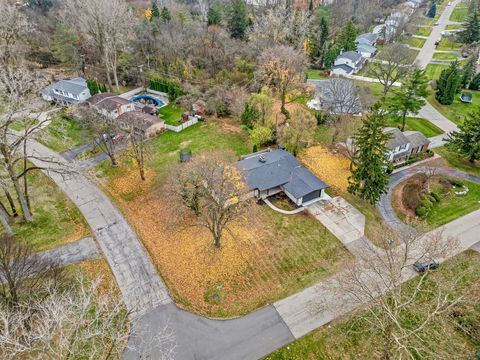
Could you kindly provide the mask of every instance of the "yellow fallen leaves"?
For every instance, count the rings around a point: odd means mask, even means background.
[[[98,259],[86,261],[82,262],[80,265],[83,271],[86,275],[91,281],[96,281],[100,279],[97,290],[101,296],[103,294],[109,294],[112,290],[117,296],[121,295],[114,278],[110,268],[106,260],[102,258],[103,259]]]
[[[335,190],[342,192],[346,192],[348,185],[348,178],[350,175],[350,160],[341,154],[334,154],[329,150],[321,146],[315,146],[307,149],[299,156],[300,160],[317,176]]]

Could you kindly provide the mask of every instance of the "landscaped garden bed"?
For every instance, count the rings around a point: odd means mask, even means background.
[[[435,175],[433,171],[430,175],[424,174],[419,174],[412,177],[399,184],[394,190],[393,201],[393,205],[400,217],[413,222],[413,224],[426,225],[426,230],[436,228],[480,208],[480,184],[478,184],[458,179],[450,178],[440,175]]]

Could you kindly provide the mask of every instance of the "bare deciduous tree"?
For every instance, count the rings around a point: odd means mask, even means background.
[[[307,60],[303,51],[298,51],[291,47],[281,45],[277,45],[263,51],[259,58],[257,69],[255,74],[257,81],[273,89],[280,96],[281,104],[281,110],[284,115],[288,117],[290,115],[285,107],[287,94],[304,82]]]
[[[313,135],[317,124],[316,120],[310,112],[304,109],[299,108],[292,111],[291,117],[286,123],[281,130],[278,139],[279,143],[289,151],[296,154],[302,149],[309,145],[313,138]]]
[[[381,57],[369,63],[369,74],[378,80],[384,86],[383,95],[386,96],[393,84],[404,78],[411,70],[413,66],[412,63],[412,57],[405,45],[399,43],[395,43],[384,46],[381,53]]]
[[[384,240],[384,248],[375,248],[368,244],[357,252],[357,261],[346,270],[339,278],[336,286],[340,299],[359,304],[368,304],[368,308],[359,309],[356,315],[371,327],[361,329],[366,332],[380,334],[382,338],[382,343],[374,356],[382,359],[415,358],[421,354],[433,354],[430,345],[435,339],[426,339],[430,336],[429,327],[438,318],[447,316],[454,306],[462,302],[462,297],[452,296],[458,284],[458,279],[443,283],[438,282],[433,285],[429,278],[431,270],[427,269],[423,274],[407,283],[415,275],[411,264],[420,259],[443,259],[453,254],[457,244],[456,239],[444,238],[440,231],[427,236],[417,237],[412,236],[398,242],[391,240]]]
[[[0,0],[0,62],[4,64],[11,63],[14,59],[18,59],[23,52],[20,45],[24,40],[26,34],[30,31],[31,27],[24,13],[7,0]]]
[[[241,200],[247,188],[240,170],[231,164],[232,159],[222,154],[214,152],[200,158],[195,159],[190,163],[181,165],[171,181],[171,193],[173,197],[172,201],[180,204],[195,215],[194,225],[203,227],[209,230],[213,238],[214,246],[220,248],[224,231],[228,230],[233,221],[239,218],[243,215],[247,202]],[[179,212],[183,212],[180,207]]]
[[[319,87],[319,96],[322,108],[323,109],[329,112],[337,114],[354,114],[359,113],[362,111],[360,99],[357,90],[352,81],[340,78],[332,78],[322,83]]]
[[[117,67],[119,52],[129,40],[131,33],[131,27],[127,24],[132,24],[133,20],[130,8],[124,0],[101,1],[93,0],[70,0],[65,2],[65,12],[66,16],[82,33],[87,34],[95,46],[101,59],[105,68],[110,91],[113,91],[112,84],[111,73],[113,75],[117,92],[119,92],[119,85]]]

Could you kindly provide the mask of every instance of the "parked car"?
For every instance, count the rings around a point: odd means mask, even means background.
[[[413,264],[414,269],[419,273],[423,273],[428,270],[433,270],[439,267],[440,263],[438,260],[429,260],[424,262],[418,261]]]
[[[440,44],[441,40],[437,40],[436,42],[435,40],[435,46],[438,46]]]

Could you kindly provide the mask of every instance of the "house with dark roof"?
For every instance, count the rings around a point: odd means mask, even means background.
[[[377,52],[377,48],[374,46],[367,45],[363,44],[359,44],[358,46],[357,44],[357,52],[361,54],[364,58],[371,58],[375,56]]]
[[[401,163],[407,160],[410,156],[418,153],[427,151],[430,142],[421,132],[415,131],[408,131],[402,132],[400,129],[391,127],[386,127],[383,132],[390,134],[391,136],[386,145],[390,151],[388,155],[388,160],[395,164]]]
[[[61,80],[55,83],[51,84],[44,88],[41,92],[42,98],[47,101],[53,101],[62,106],[67,106],[73,104],[77,104],[85,101],[91,96],[87,84],[86,80],[80,77],[76,77],[78,78]]]
[[[374,33],[365,33],[358,36],[357,37],[355,41],[356,44],[359,45],[375,46],[377,41],[378,35]]]
[[[165,126],[164,121],[157,117],[138,110],[132,111],[126,112],[114,119],[114,123],[118,124],[118,127],[126,131],[133,130],[141,134],[146,138],[155,136],[165,130]]]
[[[135,103],[129,100],[115,95],[107,92],[108,93],[100,93],[96,94],[88,99],[86,103],[97,108],[100,112],[109,118],[114,119],[118,116],[123,114],[123,113],[135,110]]]
[[[325,194],[325,190],[328,186],[314,175],[307,169],[290,153],[282,149],[278,149],[273,151],[268,151],[251,154],[243,157],[243,159],[234,165],[240,170],[244,176],[250,191],[246,198],[251,198],[264,199],[270,196],[283,192],[298,206],[302,206],[310,204],[323,199],[328,199],[328,195]]]
[[[361,54],[355,51],[348,51],[339,55],[335,61],[332,70],[332,74],[341,75],[348,75],[353,74],[359,71],[362,67],[364,63],[364,59]]]

